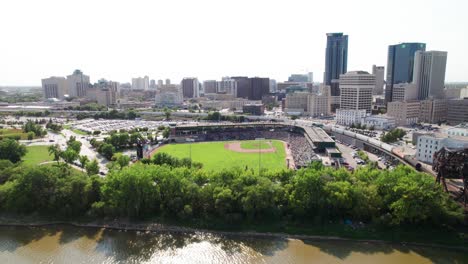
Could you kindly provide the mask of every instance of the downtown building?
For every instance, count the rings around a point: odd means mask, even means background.
[[[424,100],[429,98],[434,99],[441,99],[445,97],[444,88],[445,77],[447,57],[447,52],[443,51],[422,51],[420,50],[415,52],[413,75],[413,83],[418,94],[418,100]]]
[[[339,84],[341,93],[340,100],[340,109],[345,110],[364,110],[368,113],[371,113],[372,107],[372,94],[374,89],[375,83],[375,76],[368,73],[364,71],[353,71],[345,74],[340,75]]]
[[[217,93],[217,81],[215,80],[207,80],[203,81],[203,88],[204,94],[212,94]]]
[[[330,96],[332,97],[330,101],[330,110],[334,112],[340,107],[338,103],[340,94],[341,94],[339,85],[340,85],[339,79],[341,75],[347,73],[348,42],[348,36],[341,33],[327,33],[327,39],[325,59],[324,85],[330,86]]]
[[[149,88],[149,77],[147,76],[142,77],[132,78],[132,84],[131,89],[134,90],[148,90]]]
[[[453,100],[449,100],[447,103],[447,124],[452,125],[457,125],[459,124],[468,122],[468,98],[464,98],[464,99]]]
[[[383,66],[379,66],[373,65],[372,70],[372,75],[376,76],[375,77],[375,86],[373,92],[374,95],[382,95],[385,82],[384,79],[385,71],[385,67]]]
[[[413,80],[413,75],[415,55],[416,51],[425,51],[427,45],[423,43],[400,43],[402,44],[390,45],[388,49],[387,70],[386,83],[385,96],[385,100],[387,103],[393,101],[394,85],[404,83],[411,83]]]
[[[326,95],[321,95],[305,92],[294,92],[286,95],[285,102],[285,112],[294,115],[305,115],[315,117],[329,116],[329,97]]]
[[[102,79],[98,81],[98,82],[88,89],[86,97],[91,100],[96,102],[97,104],[102,105],[109,107],[117,107],[120,102],[120,86],[118,82],[109,81]]]
[[[70,97],[74,97],[81,98],[85,97],[88,89],[90,86],[90,77],[86,75],[85,76],[81,70],[75,70],[72,74],[67,76],[67,84],[69,95]]]
[[[158,85],[155,96],[155,105],[158,107],[171,107],[178,106],[182,105],[183,101],[183,97],[182,92],[180,85],[175,84],[171,84],[166,82],[166,84],[164,84]]]
[[[197,78],[183,78],[182,82],[181,83],[182,93],[184,98],[196,98],[200,97],[199,94],[199,83]]]
[[[234,96],[234,98],[237,94],[237,81],[234,79],[227,77],[223,77],[221,81],[216,82],[216,92],[219,94],[229,94]]]
[[[55,98],[60,100],[64,99],[67,94],[68,96],[68,91],[67,82],[66,78],[62,77],[49,77],[51,78],[46,78],[41,81],[42,85],[43,95],[45,99]]]

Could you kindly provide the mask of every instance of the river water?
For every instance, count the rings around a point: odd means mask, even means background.
[[[229,237],[207,233],[184,234],[176,233],[145,233],[130,231],[125,232],[121,231],[56,226],[46,228],[0,227],[0,263],[136,263],[257,263],[340,263],[363,264],[369,263],[388,264],[393,263],[408,264],[431,263],[468,263],[468,256],[466,252],[433,248],[396,246],[387,244],[354,242],[308,241],[289,239],[274,239],[235,237]]]

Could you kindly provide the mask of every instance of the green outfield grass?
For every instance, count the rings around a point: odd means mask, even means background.
[[[51,161],[53,160],[53,156],[49,155],[48,150],[48,146],[28,146],[27,148],[27,152],[23,159],[24,164],[29,165],[36,165],[42,163],[42,162]]]
[[[224,145],[230,141],[216,142],[211,142],[175,144],[169,144],[162,147],[157,152],[164,152],[178,158],[188,158],[190,154],[190,144],[193,161],[202,163],[204,168],[210,170],[221,170],[225,168],[239,167],[243,169],[246,167],[258,170],[260,155],[261,167],[262,169],[277,170],[286,168],[286,155],[283,143],[277,140],[271,140],[272,145],[276,148],[276,152],[270,153],[241,153],[225,149]],[[248,146],[250,150],[256,144],[255,148],[258,148],[258,141],[251,140],[253,141],[242,141],[241,147]],[[264,142],[261,144],[266,148],[270,148],[270,146]]]
[[[268,149],[270,148],[270,144],[267,143],[267,140],[257,141],[259,140],[255,140],[250,141],[242,141],[241,143],[241,147],[244,149]]]

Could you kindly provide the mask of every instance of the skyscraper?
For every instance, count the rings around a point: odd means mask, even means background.
[[[83,72],[79,70],[75,70],[72,75],[67,76],[67,83],[69,94],[72,97],[82,97],[86,96],[87,89],[89,88],[90,84],[90,80],[89,76],[83,74]]]
[[[447,58],[447,52],[443,51],[417,51],[415,54],[413,76],[413,85],[415,85],[418,92],[418,100],[424,100],[429,98],[434,99],[441,99],[445,97],[444,90],[445,75]]]
[[[63,99],[66,94],[68,94],[67,83],[66,79],[63,77],[52,77],[48,78],[42,79],[42,85],[44,97],[45,99],[52,98]]]
[[[149,87],[149,77],[147,76],[142,77],[132,78],[132,90],[147,90]]]
[[[425,52],[426,44],[422,43],[400,43],[402,44],[390,45],[388,49],[387,74],[386,80],[385,101],[387,102],[391,102],[393,97],[393,85],[401,83],[408,83],[412,82],[413,78],[414,58],[416,51],[420,50]]]
[[[367,114],[371,112],[372,96],[372,92],[374,88],[375,82],[375,76],[368,73],[364,71],[352,71],[345,74],[342,74],[339,79],[341,92],[341,98],[340,109],[345,110],[366,110]]]
[[[181,85],[182,87],[183,97],[188,98],[195,98],[199,97],[199,83],[197,78],[184,78]]]
[[[203,80],[203,85],[204,93],[207,94],[212,94],[217,92],[217,81],[215,80],[205,80],[204,82]]]
[[[252,77],[254,78],[250,78],[249,77],[251,90],[248,99],[251,100],[261,100],[263,95],[265,95],[269,93],[269,83],[270,85],[269,78]]]
[[[327,33],[327,41],[325,62],[324,85],[330,85],[333,79],[338,80],[341,74],[347,73],[348,40],[348,36],[341,33]],[[332,96],[335,95],[332,90]]]
[[[375,77],[376,82],[375,83],[375,87],[373,93],[375,95],[379,95],[383,94],[384,78],[384,66],[379,66],[373,65],[372,69],[372,73]]]

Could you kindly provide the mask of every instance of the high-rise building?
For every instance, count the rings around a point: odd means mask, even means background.
[[[209,94],[216,93],[217,91],[217,81],[215,80],[207,80],[203,81],[203,86],[204,92],[205,94]]]
[[[161,80],[158,80],[157,88],[158,87],[162,87],[163,83],[163,80],[159,79]]]
[[[67,80],[63,77],[52,77],[48,78],[42,79],[42,87],[45,100],[46,99],[52,98],[63,99],[68,92],[67,85]]]
[[[197,78],[183,78],[181,85],[184,99],[185,98],[198,98],[199,96],[199,83]]]
[[[222,80],[217,82],[216,85],[216,92],[220,94],[229,94],[235,96],[237,95],[237,81],[234,79],[227,77],[223,77]]]
[[[251,92],[248,98],[250,100],[261,100],[263,95],[265,95],[269,93],[269,83],[270,85],[269,78],[252,77],[254,78],[249,78],[250,82]]]
[[[118,82],[108,81],[104,79],[100,79],[97,83],[93,85],[93,87],[88,89],[86,97],[95,101],[99,104],[104,106],[111,107],[117,106],[119,102],[120,86]]]
[[[148,90],[149,86],[149,77],[147,76],[142,77],[132,78],[132,90]]]
[[[341,33],[327,33],[327,41],[326,50],[325,63],[324,84],[329,85],[333,79],[339,79],[341,74],[347,73],[348,40],[348,36]]]
[[[400,43],[402,44],[390,45],[388,51],[387,72],[386,81],[385,98],[386,102],[391,102],[393,97],[393,88],[394,84],[405,83],[411,83],[413,79],[414,58],[416,51],[420,50],[425,52],[426,44],[422,43]]]
[[[277,84],[276,80],[272,79],[270,79],[270,83],[269,88],[270,93],[276,93],[277,91]]]
[[[372,97],[372,92],[374,88],[375,82],[375,76],[368,73],[364,71],[354,71],[344,74],[340,75],[340,80],[339,78],[341,92],[340,109],[347,110],[360,110],[364,109],[367,113],[371,113]]]
[[[251,90],[251,86],[250,81],[248,77],[238,76],[234,77],[230,77],[235,80],[236,80],[237,84],[237,97],[242,98],[249,98],[249,95]]]
[[[444,98],[444,87],[447,56],[447,52],[443,51],[422,51],[420,50],[415,52],[413,75],[413,84],[415,85],[418,92],[418,100],[424,100],[429,98],[434,99],[440,99]]]
[[[85,75],[79,70],[75,70],[72,75],[68,75],[67,78],[67,83],[69,95],[72,97],[78,97],[80,98],[86,96],[87,89],[89,88],[90,84],[90,80],[89,76]]]
[[[375,87],[373,93],[375,95],[381,95],[383,94],[384,80],[384,74],[385,76],[384,68],[385,70],[384,66],[379,66],[373,65],[372,69],[372,73],[375,77]]]
[[[288,78],[288,82],[301,82],[299,83],[309,82],[309,78],[308,74],[291,74]]]
[[[313,76],[313,72],[308,72],[308,81],[309,83],[313,83],[314,81]]]
[[[150,83],[149,88],[152,89],[156,89],[157,87],[156,82],[153,78],[151,81],[150,79]]]
[[[171,83],[170,79],[166,79],[165,82],[166,85],[172,84]]]

